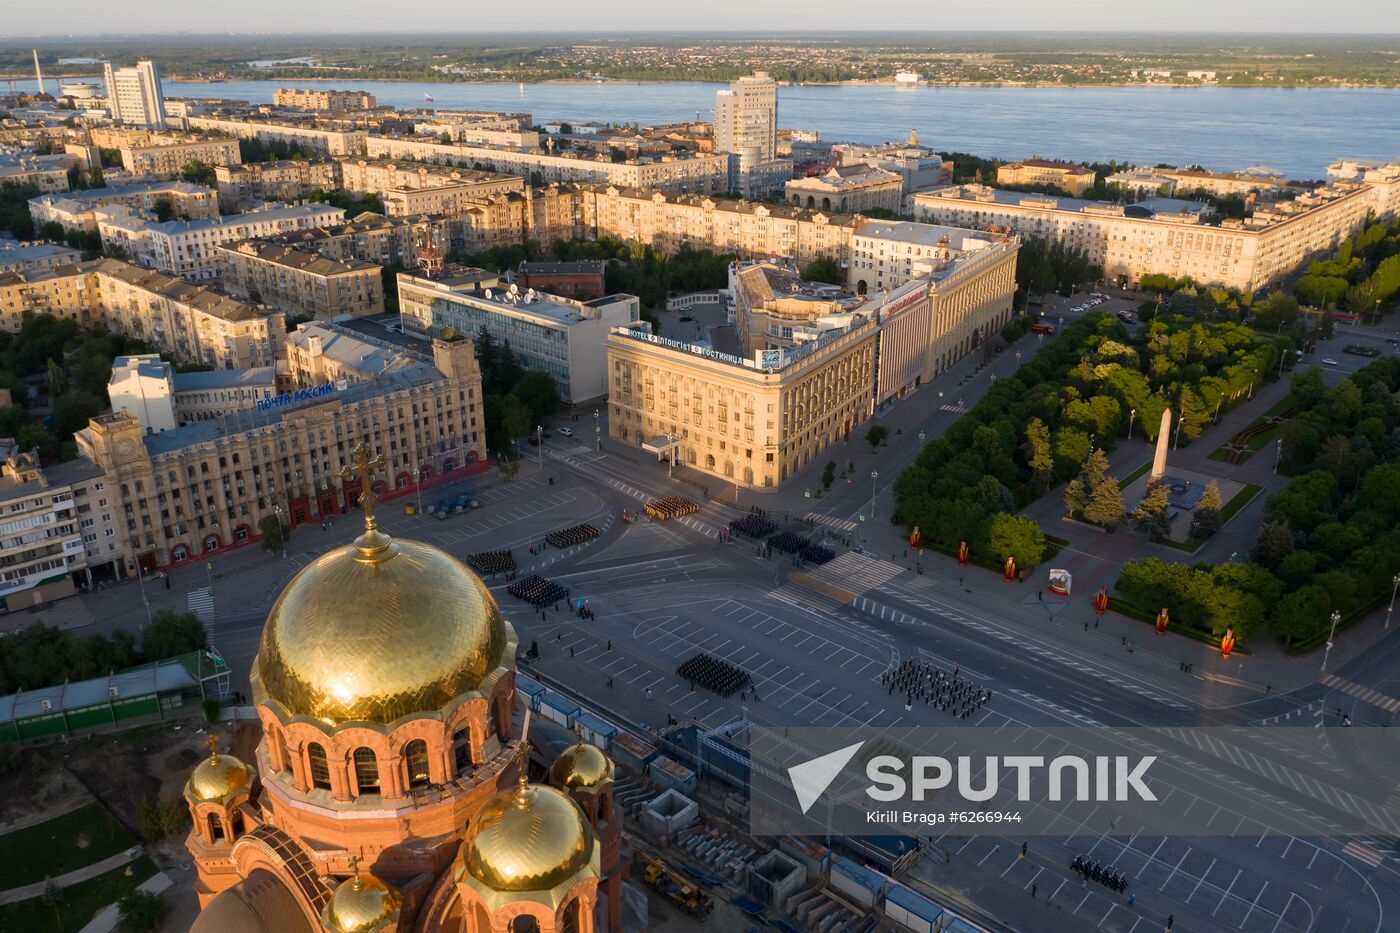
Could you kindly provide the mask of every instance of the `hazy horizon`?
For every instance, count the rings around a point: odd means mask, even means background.
[[[216,8],[149,3],[117,5],[95,0],[73,0],[64,7],[64,21],[84,23],[83,32],[55,30],[54,16],[47,8],[20,6],[8,13],[3,39],[135,38],[145,35],[161,37],[394,34],[510,34],[514,35],[702,33],[751,34],[830,34],[834,31],[803,27],[826,13],[848,11],[847,5],[778,0],[758,7],[735,0],[725,0],[677,9],[660,9],[650,0],[606,0],[585,6],[563,0],[536,0],[528,12],[531,21],[551,23],[548,30],[521,28],[518,9],[466,9],[452,0],[419,0],[400,9],[342,0],[308,0],[295,4],[269,0],[244,0],[231,12]],[[988,28],[984,10],[929,7],[921,0],[889,0],[878,9],[888,27],[839,33],[843,35],[875,34],[1012,33],[1368,36],[1400,33],[1400,5],[1391,0],[1355,0],[1344,17],[1321,18],[1315,4],[1301,0],[1178,0],[1170,12],[1174,28],[1161,29],[1162,8],[1156,4],[1132,8],[1107,0],[1084,0],[1072,6],[1047,4],[1034,0],[1001,0],[996,6],[998,23],[1015,23],[1014,28]],[[1182,24],[1197,21],[1209,25],[1194,29]],[[1259,31],[1265,21],[1273,28]]]

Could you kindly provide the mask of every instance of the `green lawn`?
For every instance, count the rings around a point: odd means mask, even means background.
[[[1242,454],[1237,464],[1242,464],[1260,450],[1274,442],[1277,434],[1277,428],[1251,437],[1246,443],[1247,451]],[[1247,428],[1261,425],[1293,408],[1296,404],[1290,395],[1286,397],[1250,423]],[[1220,462],[1227,462],[1229,444],[1220,446],[1207,457]]]
[[[63,889],[63,901],[55,905],[45,905],[39,897],[7,905],[0,905],[0,930],[24,931],[28,933],[74,933],[84,927],[100,909],[116,900],[156,873],[157,867],[148,856],[142,856],[128,865]],[[133,874],[128,878],[124,872],[129,867]]]
[[[105,859],[132,846],[137,841],[99,803],[92,803],[51,820],[0,836],[0,890],[42,881],[48,876],[56,876]]]
[[[1151,466],[1151,461],[1147,461],[1119,481],[1120,488],[1125,488],[1129,485],[1136,479],[1147,473]]]

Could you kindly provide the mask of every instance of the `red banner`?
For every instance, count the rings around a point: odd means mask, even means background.
[[[919,526],[915,526],[910,534],[909,543],[911,548],[918,548],[921,540],[921,534]]]
[[[1004,577],[1007,582],[1013,581],[1016,575],[1016,565],[1014,557],[1008,556],[1005,563],[1004,570]]]
[[[965,540],[960,542],[957,554],[957,558],[960,565],[966,565],[968,561],[969,553],[968,543]]]
[[[1163,607],[1159,612],[1156,622],[1156,631],[1158,635],[1164,635],[1167,629],[1169,622],[1169,613],[1167,607]]]
[[[1108,609],[1109,600],[1106,587],[1102,587],[1095,596],[1094,601],[1094,606],[1097,614],[1101,615]]]
[[[1236,644],[1236,640],[1232,628],[1227,628],[1220,642],[1220,649],[1222,658],[1228,660]]]

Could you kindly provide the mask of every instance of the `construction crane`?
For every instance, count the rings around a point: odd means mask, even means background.
[[[702,919],[710,914],[714,906],[712,899],[697,886],[676,873],[658,858],[643,852],[637,852],[637,859],[641,866],[643,881],[651,886],[690,915]]]

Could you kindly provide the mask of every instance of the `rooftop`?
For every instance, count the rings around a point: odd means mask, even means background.
[[[577,261],[523,261],[519,267],[519,273],[530,275],[593,275],[602,274],[605,270],[607,263],[603,260],[581,260]]]
[[[313,251],[299,250],[288,244],[255,239],[231,245],[226,244],[219,247],[222,252],[235,253],[255,258],[261,261],[320,276],[331,276],[378,270],[382,268],[377,264],[356,259],[341,260],[327,257]]]
[[[74,191],[55,196],[44,196],[43,200],[66,200],[78,202],[100,202],[105,200],[143,194],[168,193],[191,196],[206,195],[213,198],[214,193],[212,189],[180,180],[175,181],[156,181]]]
[[[222,369],[177,373],[173,375],[174,392],[198,391],[249,386],[258,387],[272,384],[275,380],[275,369],[271,367],[256,367],[243,369]]]
[[[414,285],[442,293],[442,298],[464,300],[468,303],[498,313],[538,318],[555,325],[567,327],[598,318],[598,313],[587,305],[543,293],[531,288],[522,290],[516,284],[505,287],[480,287],[480,276],[470,275],[459,279],[436,280],[407,275]]]
[[[105,258],[83,263],[75,268],[80,272],[100,272],[150,292],[159,294],[213,316],[230,321],[256,320],[280,313],[272,309],[246,304],[229,296],[156,271],[133,265],[119,260]],[[66,267],[69,274],[73,274],[73,267]]]
[[[983,248],[1003,238],[995,235],[964,228],[907,221],[866,221],[855,230],[855,236],[928,246],[945,246],[950,249],[964,251]]]
[[[80,251],[59,244],[47,243],[20,242],[6,239],[0,241],[0,268],[50,257],[67,257],[75,261],[81,256]]]
[[[161,223],[148,221],[133,213],[118,208],[110,209],[105,219],[106,224],[127,229],[144,229],[172,235],[196,231],[226,228],[261,222],[294,221],[301,218],[324,218],[329,213],[339,219],[344,217],[343,209],[324,204],[301,204],[276,207],[240,214],[193,220],[172,220]]]

